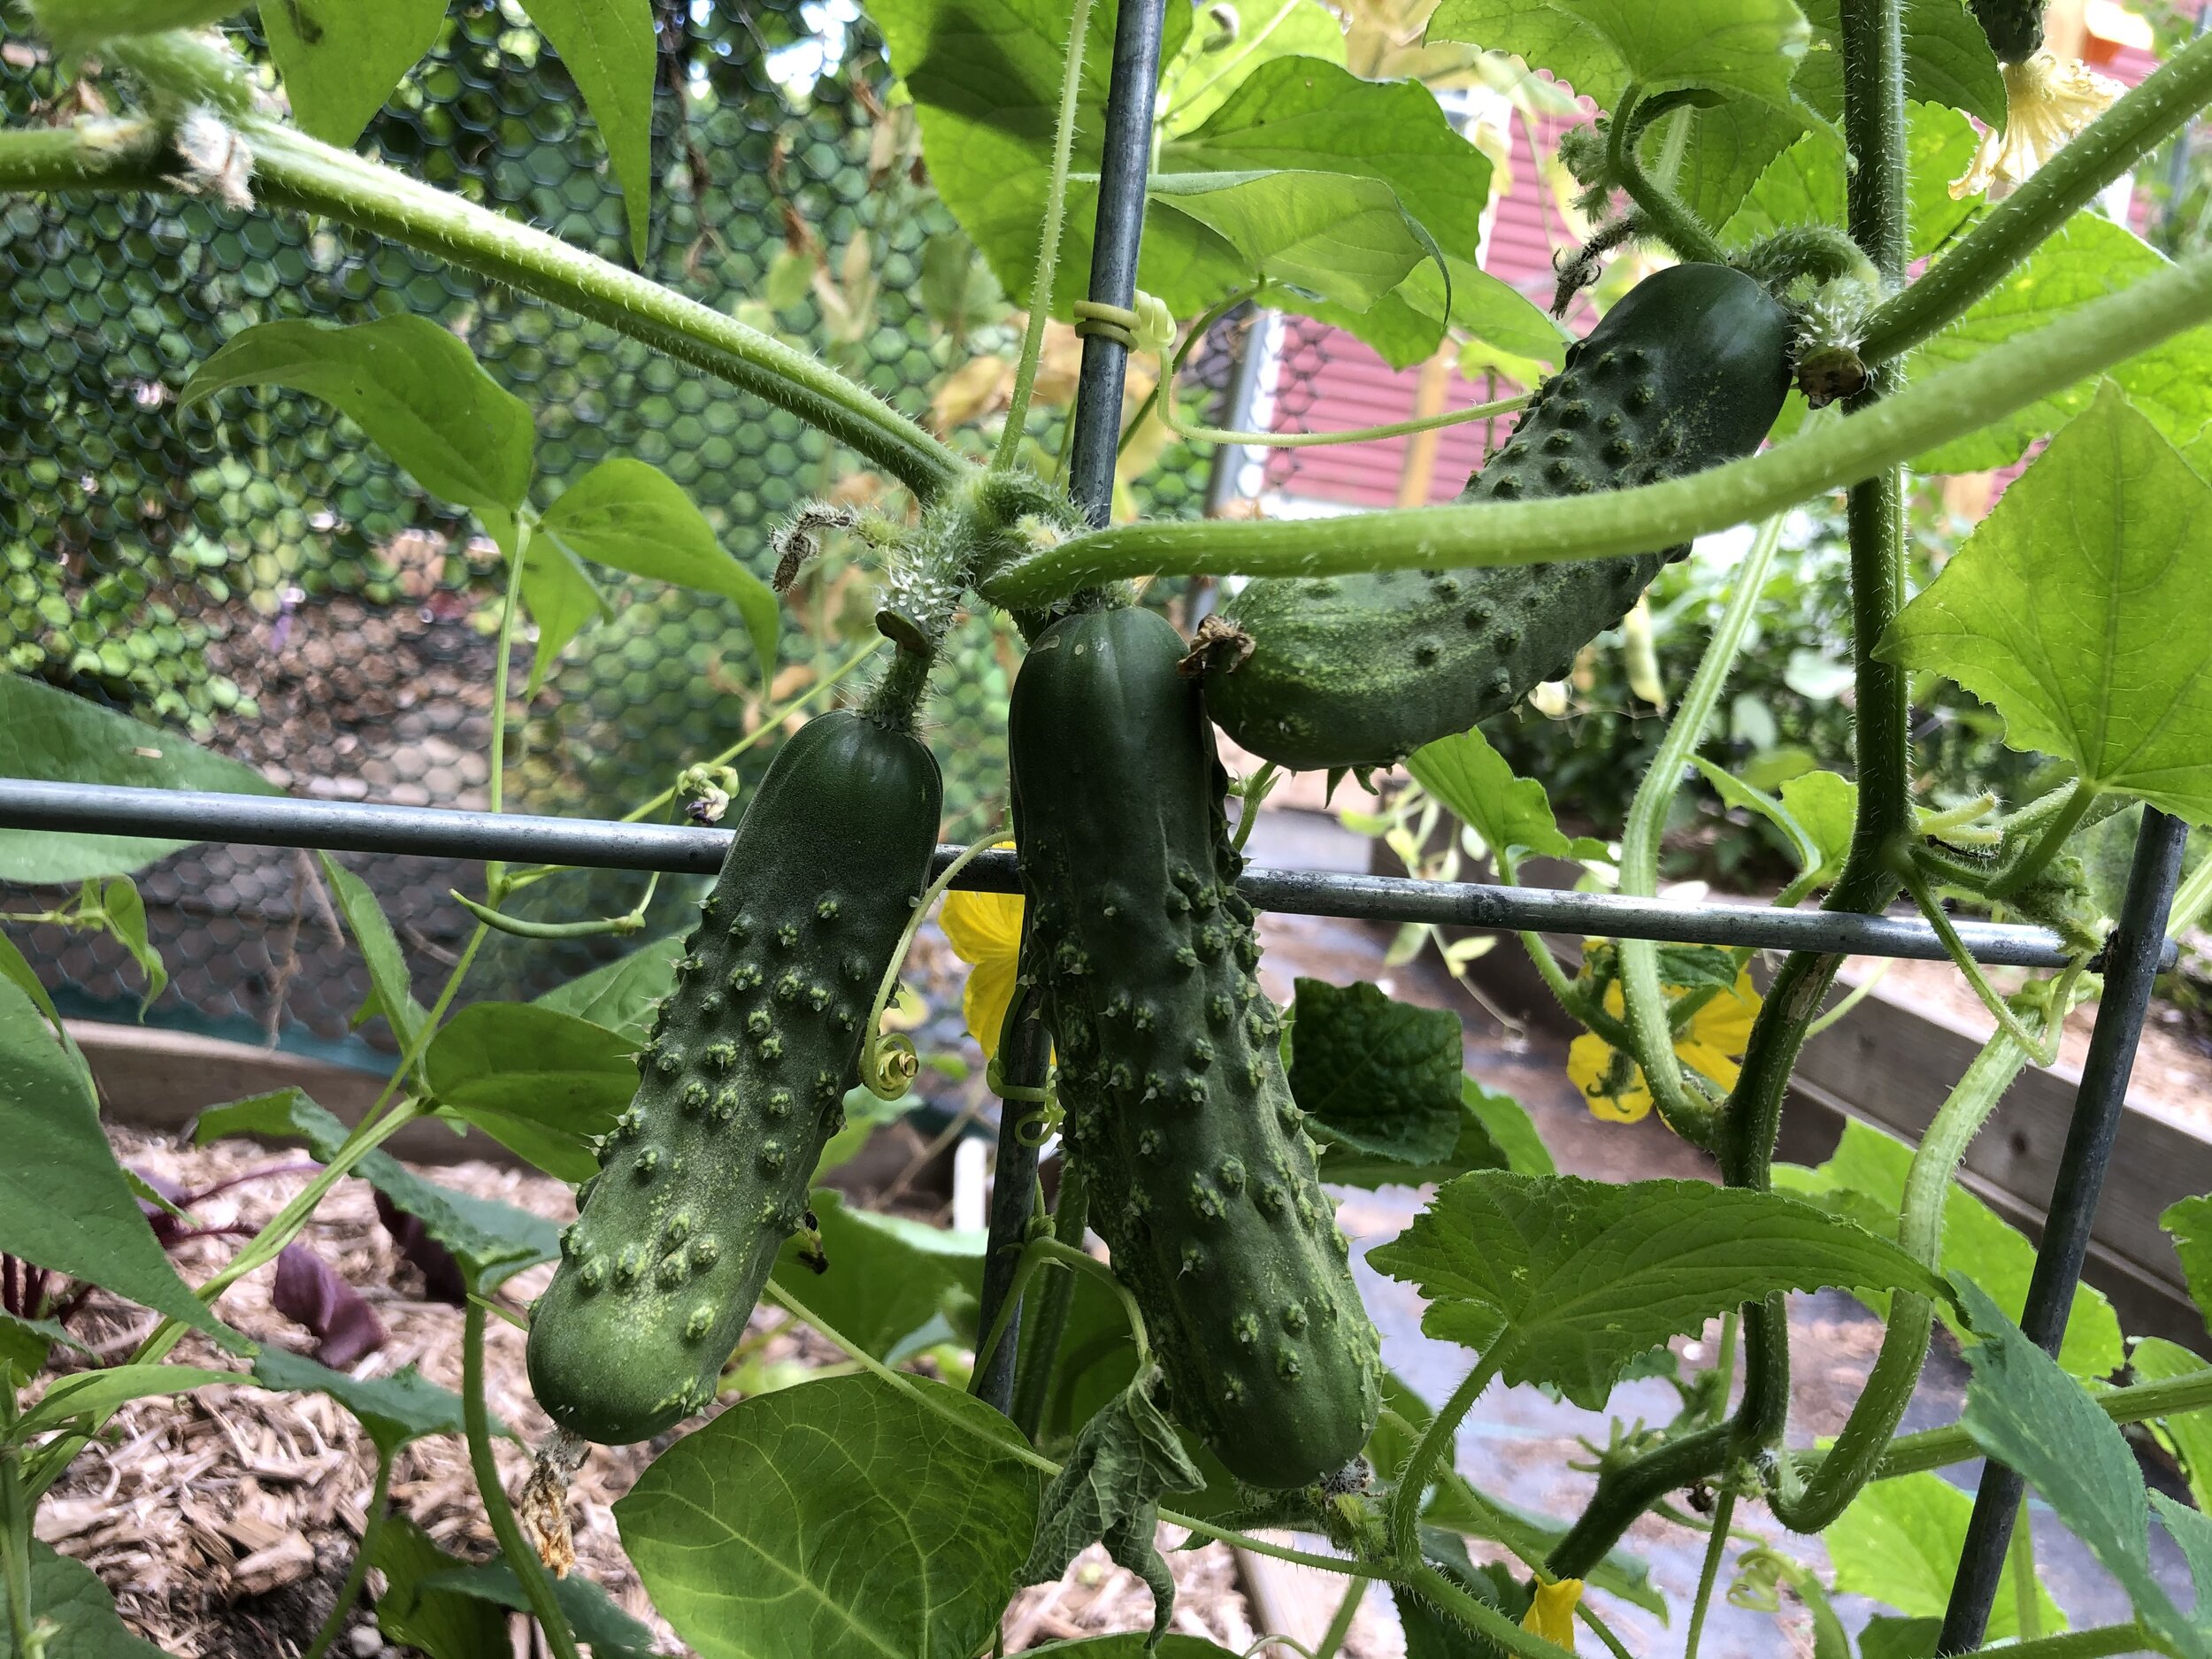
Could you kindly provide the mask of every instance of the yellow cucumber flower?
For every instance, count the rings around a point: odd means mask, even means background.
[[[1746,971],[1728,991],[1714,996],[1693,1015],[1686,1029],[1676,1033],[1673,1048],[1681,1061],[1725,1090],[1733,1087],[1761,999]],[[1653,1097],[1640,1066],[1598,1035],[1586,1033],[1571,1041],[1567,1070],[1594,1117],[1606,1121],[1631,1123],[1642,1119],[1652,1109]],[[1608,984],[1602,999],[1605,1010],[1617,1019],[1625,1019],[1624,996],[1618,980]],[[1680,987],[1668,987],[1670,1001],[1684,993]]]
[[[1532,1602],[1521,1621],[1521,1628],[1571,1652],[1575,1647],[1575,1613],[1585,1582],[1580,1578],[1566,1578],[1535,1586]]]
[[[1024,903],[1019,895],[952,890],[945,893],[940,922],[956,955],[971,968],[963,993],[963,1014],[967,1029],[979,1045],[987,1061],[995,1057],[1001,1033],[1016,987]],[[997,845],[1010,849],[1010,841]]]
[[[1985,131],[1969,171],[1948,187],[1954,200],[1985,193],[1992,203],[2006,197],[2124,93],[2123,84],[2046,49],[2001,69],[2008,99],[2006,128]]]

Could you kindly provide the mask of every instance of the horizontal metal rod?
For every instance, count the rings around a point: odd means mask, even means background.
[[[718,872],[733,832],[725,829],[0,779],[0,829],[33,830],[702,874]],[[1934,960],[1947,955],[1932,929],[1917,918],[1881,917],[1363,875],[1253,868],[1243,875],[1239,888],[1256,908],[1281,912],[1460,926]],[[1960,920],[1955,926],[1974,956],[1988,964],[2056,968],[2070,959],[2051,929]],[[994,850],[972,860],[954,884],[974,891],[1018,891],[1014,856]],[[934,866],[940,871],[962,849],[941,846]]]

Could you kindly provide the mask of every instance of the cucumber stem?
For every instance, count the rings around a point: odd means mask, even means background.
[[[373,1480],[357,1551],[328,1614],[301,1659],[324,1659],[345,1623],[361,1591],[384,1521],[394,1459],[392,1452],[379,1448]]]
[[[559,1606],[543,1563],[521,1531],[508,1500],[493,1454],[484,1388],[485,1311],[481,1302],[472,1295],[464,1309],[463,1357],[463,1401],[465,1430],[472,1470],[495,1535],[555,1659],[580,1659],[573,1635]]]

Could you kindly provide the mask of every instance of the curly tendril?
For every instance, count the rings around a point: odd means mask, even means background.
[[[879,1098],[889,1102],[902,1098],[919,1072],[918,1054],[911,1040],[902,1033],[883,1032],[881,1022],[898,984],[899,973],[921,924],[956,877],[975,856],[993,844],[995,836],[985,833],[967,847],[926,889],[903,931],[883,976],[868,1019],[860,1070],[862,1083]]]

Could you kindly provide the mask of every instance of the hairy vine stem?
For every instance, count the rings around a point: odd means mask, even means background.
[[[1645,171],[1639,150],[1648,123],[1675,107],[1638,119],[1642,88],[1632,84],[1623,92],[1611,116],[1608,143],[1608,166],[1621,188],[1640,212],[1646,230],[1666,244],[1681,260],[1725,264],[1727,256],[1708,229],[1671,190]]]
[[[2060,150],[1920,277],[1873,311],[1858,355],[1870,365],[1899,356],[1960,317],[2078,211],[2212,102],[2212,36],[2200,36],[2161,65]]]
[[[1010,563],[979,585],[986,599],[1011,609],[1035,609],[1094,583],[1150,575],[1301,576],[1411,568],[1464,568],[1594,557],[1648,550],[1772,515],[1828,490],[1870,478],[1942,442],[2039,401],[2212,317],[2212,255],[2199,256],[2067,314],[2051,325],[1755,457],[1671,480],[1573,497],[1389,511],[1322,519],[1131,524],[1075,536]]]
[[[545,1568],[517,1522],[500,1477],[492,1447],[485,1392],[484,1345],[486,1312],[483,1299],[472,1293],[464,1309],[462,1397],[465,1438],[472,1472],[495,1538],[555,1659],[580,1659],[573,1635],[557,1601]]]

